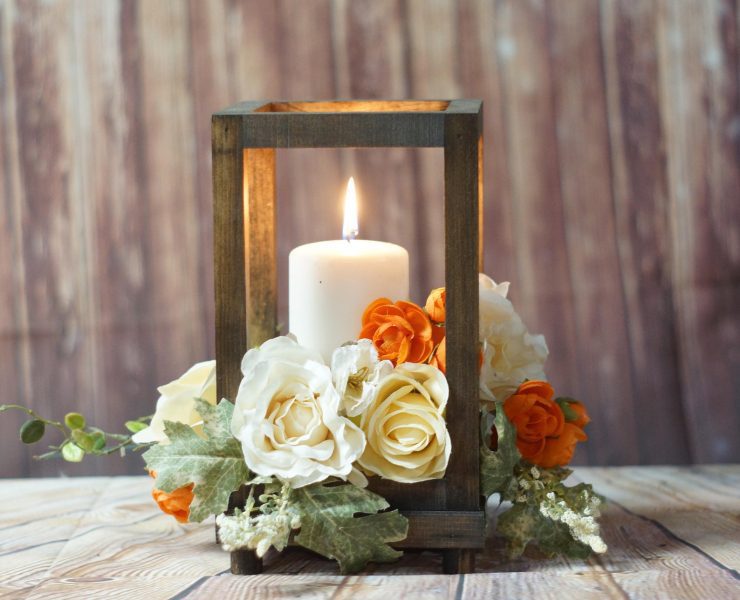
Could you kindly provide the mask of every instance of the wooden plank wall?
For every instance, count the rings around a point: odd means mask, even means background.
[[[512,295],[530,329],[546,333],[551,351],[548,373],[560,392],[589,401],[592,439],[577,460],[590,465],[740,461],[740,95],[738,73],[740,13],[736,0],[313,0],[238,1],[234,0],[0,0],[0,402],[21,401],[57,416],[76,406],[107,428],[150,411],[156,387],[213,353],[212,244],[210,173],[210,113],[242,99],[397,98],[481,97],[485,100],[486,266],[495,279],[513,281]],[[293,151],[279,155],[280,268],[284,277],[288,250],[301,242],[337,237],[340,225],[339,200],[345,177],[354,173],[361,189],[363,236],[401,242],[411,250],[417,299],[442,280],[441,155],[432,150]],[[139,472],[139,460],[100,460],[78,466],[33,463],[16,439],[18,419],[4,415],[0,422],[0,476]]]

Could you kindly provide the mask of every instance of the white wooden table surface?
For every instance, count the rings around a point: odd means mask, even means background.
[[[144,477],[0,480],[0,598],[144,598],[151,600],[162,598],[380,598],[387,600],[415,598],[554,598],[665,598],[740,599],[740,465],[685,467],[578,468],[576,475],[591,482],[609,501],[603,520],[604,535],[610,549],[608,554],[585,561],[523,559],[505,561],[500,542],[492,539],[487,552],[479,556],[477,573],[461,576],[440,574],[440,558],[434,553],[408,553],[394,565],[373,565],[362,575],[340,577],[334,564],[297,548],[267,560],[265,574],[240,578],[229,574],[229,556],[215,545],[213,520],[201,525],[181,525],[158,510],[150,497],[151,479]]]

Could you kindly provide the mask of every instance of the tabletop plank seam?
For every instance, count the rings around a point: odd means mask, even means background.
[[[97,492],[97,496],[90,504],[86,512],[81,515],[65,544],[63,544],[56,556],[51,562],[45,572],[45,580],[38,583],[29,593],[27,600],[31,600],[34,595],[47,583],[53,579],[53,572],[70,541],[74,540],[77,532],[79,531],[91,511],[93,511],[98,505],[105,492],[112,487],[114,480],[112,477],[105,477],[104,484]]]
[[[691,542],[683,539],[676,534],[669,528],[659,521],[650,517],[634,512],[615,500],[607,498],[608,502],[618,507],[626,513],[649,523],[657,528],[668,537],[690,548],[708,560],[713,564],[722,570],[727,572],[736,579],[740,580],[740,573],[736,570],[724,564],[716,558]]]
[[[456,587],[455,596],[455,600],[462,600],[463,598],[465,583],[465,574],[459,574],[458,577],[458,581]]]
[[[624,588],[619,584],[615,578],[613,573],[604,565],[601,559],[598,555],[593,555],[589,561],[592,564],[597,564],[602,570],[605,575],[607,580],[613,585],[620,597],[626,600],[630,600],[630,596]]]
[[[180,600],[184,599],[197,589],[213,576],[207,575],[208,576],[203,576],[198,579],[179,592],[175,595],[170,597],[170,600]]]

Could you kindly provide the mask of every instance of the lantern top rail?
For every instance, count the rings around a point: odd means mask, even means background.
[[[447,127],[451,119],[472,119],[477,130],[482,130],[482,101],[473,99],[455,100],[340,100],[318,101],[245,101],[224,109],[213,114],[213,119],[232,121],[240,128],[240,144],[242,148],[417,147],[444,147]]]
[[[446,100],[430,99],[428,100],[326,100],[292,101],[259,100],[245,101],[232,105],[214,113],[214,116],[229,116],[251,114],[260,114],[264,115],[290,113],[328,114],[335,113],[441,113],[452,114],[479,113],[483,101],[476,99],[468,99]]]

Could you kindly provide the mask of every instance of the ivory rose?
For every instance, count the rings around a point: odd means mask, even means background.
[[[202,418],[196,410],[195,399],[200,398],[213,405],[217,404],[216,389],[216,361],[212,360],[195,364],[185,373],[176,380],[158,388],[160,396],[157,402],[155,413],[148,427],[137,433],[132,437],[133,441],[138,444],[157,442],[169,442],[164,430],[164,420],[184,423],[192,427],[200,434],[202,427]]]
[[[444,477],[451,450],[451,443],[445,420],[445,409],[449,394],[448,384],[443,374],[437,369],[429,365],[406,363],[399,366],[380,382],[374,399],[363,414],[360,425],[367,438],[366,448],[359,460],[360,466],[367,471],[398,482],[411,483]]]
[[[362,431],[350,421],[338,415],[340,398],[333,385],[331,372],[316,351],[300,346],[292,337],[282,336],[267,341],[259,348],[248,351],[242,363],[243,378],[238,391],[231,426],[232,434],[241,441],[246,464],[253,473],[264,476],[276,476],[296,488],[319,482],[331,476],[347,479],[350,475],[354,461],[363,453],[365,441]]]
[[[393,365],[389,360],[379,361],[377,351],[369,339],[361,339],[354,343],[345,345],[338,348],[333,352],[331,368],[334,385],[342,400],[342,407],[347,416],[353,417],[361,414],[371,401],[379,381],[393,370]]]
[[[406,362],[421,363],[427,361],[434,347],[432,324],[427,314],[418,306],[410,302],[400,301],[394,303],[386,298],[378,298],[366,308],[362,318],[362,328],[358,338],[370,339],[375,347],[381,360],[389,360],[395,365]]]
[[[507,298],[509,283],[497,284],[487,276],[479,274],[479,302],[480,336],[483,357],[480,378],[480,387],[481,401],[489,405],[496,400],[503,401],[512,394],[519,384],[528,379],[545,379],[543,368],[544,362],[548,355],[548,350],[543,335],[531,335]]]

